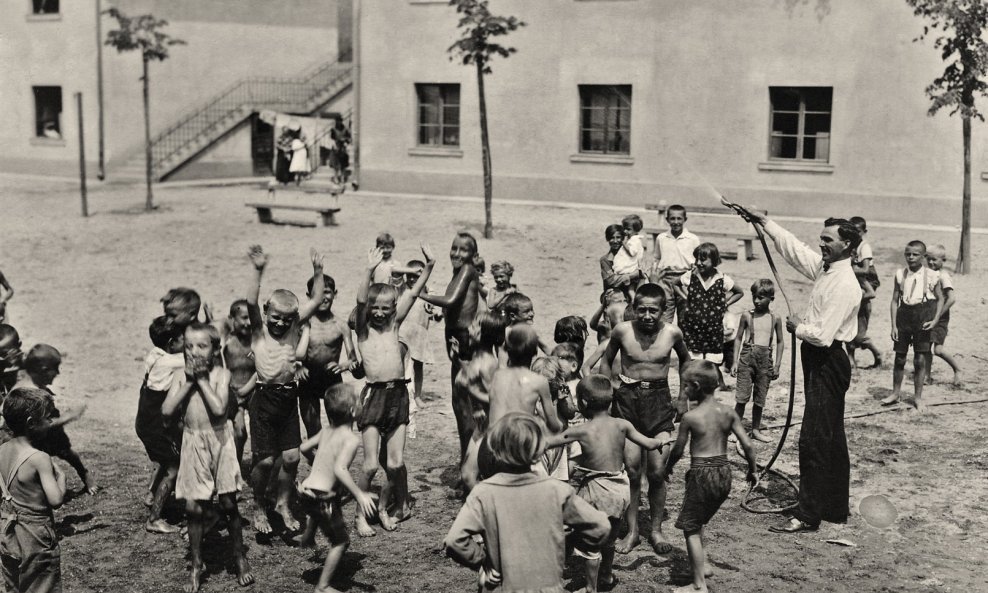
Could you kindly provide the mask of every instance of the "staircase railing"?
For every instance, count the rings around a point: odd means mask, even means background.
[[[307,112],[318,107],[314,103],[320,96],[336,87],[342,88],[349,79],[352,64],[330,61],[316,65],[293,78],[269,77],[252,77],[235,82],[165,129],[152,139],[152,170],[157,176],[163,163],[206,134],[210,132],[225,120],[243,109],[257,110],[262,109]]]

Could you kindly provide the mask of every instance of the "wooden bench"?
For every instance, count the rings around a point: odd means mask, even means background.
[[[750,261],[756,258],[754,243],[758,238],[756,234],[746,233],[702,232],[702,238],[730,238],[736,240],[739,248],[743,252],[746,261]],[[693,206],[687,206],[687,215],[723,215],[736,216],[735,212],[725,207]],[[665,203],[646,204],[644,209],[656,211],[660,222],[664,220],[665,213],[669,205]],[[644,228],[644,232],[650,236],[653,245],[656,237],[666,229],[654,227]],[[740,252],[732,252],[726,251],[721,253],[721,257],[727,259],[737,259]],[[767,210],[755,210],[766,216]]]
[[[342,209],[338,207],[324,204],[308,204],[285,202],[250,202],[245,206],[253,208],[257,211],[259,222],[265,224],[291,224],[275,221],[272,215],[272,209],[280,209],[319,212],[322,226],[336,226],[335,214]]]

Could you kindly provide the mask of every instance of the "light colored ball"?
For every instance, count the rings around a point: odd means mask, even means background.
[[[894,523],[897,517],[897,511],[894,505],[884,495],[870,495],[861,500],[859,507],[859,513],[869,525],[879,528],[885,528]]]

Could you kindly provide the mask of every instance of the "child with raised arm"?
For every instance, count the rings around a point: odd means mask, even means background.
[[[908,349],[912,346],[914,353],[914,398],[910,403],[918,412],[925,409],[921,399],[928,366],[927,362],[932,356],[932,340],[931,331],[938,323],[942,314],[944,301],[940,273],[926,267],[926,245],[921,241],[915,240],[908,243],[904,251],[906,267],[896,272],[890,309],[892,322],[891,336],[894,343],[893,393],[881,401],[882,405],[892,405],[900,400]]]
[[[323,295],[320,303],[314,314],[309,320],[309,341],[304,357],[303,364],[307,372],[307,378],[299,384],[299,409],[301,418],[306,430],[307,437],[312,437],[320,431],[320,403],[324,401],[327,391],[341,388],[343,384],[343,373],[351,371],[357,364],[356,352],[353,347],[350,332],[345,320],[336,316],[332,309],[337,292],[335,281],[332,277],[324,274],[321,279],[324,285]],[[311,299],[315,279],[311,277],[307,283],[307,294]]]
[[[581,455],[570,477],[570,482],[576,489],[576,494],[609,517],[610,531],[599,552],[593,554],[576,547],[576,554],[586,559],[587,582],[586,593],[597,593],[599,583],[609,587],[615,582],[611,571],[614,554],[614,546],[622,518],[630,502],[630,486],[624,463],[625,443],[629,441],[647,450],[659,449],[672,441],[670,433],[661,432],[654,438],[645,437],[627,420],[612,417],[609,412],[613,399],[613,389],[610,379],[597,373],[579,381],[576,391],[580,412],[588,421],[568,428],[560,434],[547,437],[547,448],[576,443],[580,445]]]
[[[356,402],[356,394],[351,386],[344,384],[325,392],[324,401],[329,425],[322,428],[319,433],[308,438],[302,445],[302,453],[308,456],[315,450],[311,472],[298,486],[299,499],[307,515],[306,529],[300,540],[302,545],[310,546],[315,544],[315,531],[320,529],[329,541],[330,547],[316,585],[315,593],[326,593],[337,592],[330,583],[350,542],[342,512],[342,495],[344,488],[353,495],[358,507],[358,512],[366,516],[375,513],[375,506],[370,494],[359,488],[350,475],[349,468],[355,457],[361,439],[351,430]]]
[[[480,294],[484,301],[489,311],[499,311],[504,299],[510,294],[517,291],[516,285],[512,284],[511,280],[514,273],[514,268],[512,264],[504,260],[491,263],[491,273],[494,283],[494,287],[487,287],[482,283],[480,287]]]
[[[654,437],[662,432],[672,433],[675,410],[669,389],[668,376],[672,352],[676,353],[680,366],[691,358],[678,327],[662,322],[666,293],[660,285],[649,283],[640,286],[632,306],[633,320],[620,323],[613,330],[601,363],[601,373],[620,384],[615,391],[612,415],[628,420],[643,436]],[[666,492],[665,475],[665,457],[661,451],[653,450],[644,455],[639,445],[629,444],[625,448],[625,458],[631,486],[631,504],[627,510],[628,534],[615,546],[618,553],[627,553],[640,543],[638,528],[638,507],[643,469],[649,483],[649,499],[651,522],[648,539],[654,551],[660,554],[669,552],[672,548],[662,532]],[[619,352],[620,367],[613,366]]]
[[[691,591],[707,591],[705,579],[714,574],[707,561],[704,546],[703,529],[729,495],[731,487],[731,469],[727,456],[728,435],[733,434],[742,445],[748,464],[747,481],[753,484],[757,481],[756,474],[757,468],[754,448],[743,428],[739,416],[729,407],[718,403],[714,396],[720,377],[717,367],[708,360],[689,361],[684,367],[681,374],[683,388],[690,402],[699,402],[698,406],[686,412],[683,417],[675,444],[666,464],[666,473],[671,475],[674,466],[684,453],[687,442],[690,441],[691,468],[686,474],[686,489],[680,513],[676,521],[676,527],[683,530],[692,572],[692,584],[676,589],[675,593],[687,593]]]
[[[243,453],[247,438],[247,431],[245,414],[257,380],[253,353],[251,347],[251,330],[247,299],[238,299],[231,304],[228,322],[231,331],[223,346],[223,359],[225,366],[231,373],[230,386],[230,415],[233,426],[238,462],[243,459]]]
[[[0,270],[0,323],[4,323],[6,320],[6,307],[7,303],[14,296],[14,290],[4,274]]]
[[[12,593],[61,592],[60,549],[55,528],[53,510],[62,505],[66,492],[65,476],[59,471],[48,454],[34,447],[32,442],[46,430],[47,394],[40,390],[29,388],[16,388],[7,395],[3,407],[3,419],[13,438],[0,446],[0,488],[3,494],[3,501],[0,505],[0,554],[3,558],[2,572],[6,590]]]
[[[60,373],[61,355],[58,350],[48,344],[38,344],[31,348],[23,358],[23,367],[25,374],[14,387],[24,387],[37,389],[47,394],[48,402],[48,429],[44,437],[37,442],[37,447],[51,456],[63,459],[75,470],[84,484],[86,492],[91,495],[95,495],[99,489],[92,474],[85,466],[76,452],[72,449],[71,442],[63,427],[81,417],[87,407],[83,405],[62,417],[55,403],[55,394],[51,389],[51,384]]]
[[[595,552],[608,535],[609,525],[606,515],[575,494],[572,487],[557,480],[534,473],[531,468],[544,451],[544,440],[541,427],[534,417],[526,413],[514,412],[493,423],[488,435],[492,460],[498,472],[471,490],[443,542],[447,555],[458,563],[479,572],[479,591],[529,591],[562,592],[567,527],[575,545],[589,553]]]
[[[273,509],[291,532],[300,527],[290,512],[289,501],[298,464],[301,439],[297,399],[298,391],[295,373],[302,364],[296,360],[304,323],[313,315],[321,303],[324,289],[322,256],[313,249],[310,253],[314,277],[313,291],[308,301],[300,308],[298,299],[292,292],[282,289],[275,290],[265,304],[263,318],[258,303],[261,281],[269,258],[259,245],[249,247],[248,255],[256,274],[248,288],[247,299],[251,333],[251,346],[255,361],[257,384],[249,402],[249,427],[253,458],[251,481],[256,505],[253,520],[254,528],[261,533],[270,533],[272,529],[267,516],[266,493],[277,459],[277,499]]]
[[[927,252],[927,263],[930,269],[940,274],[941,286],[944,296],[943,312],[938,322],[931,331],[931,341],[933,345],[933,354],[947,362],[953,372],[952,384],[958,386],[962,384],[961,370],[954,358],[944,350],[944,345],[948,332],[948,326],[950,318],[950,310],[957,300],[951,279],[946,270],[942,270],[946,257],[946,248],[939,243],[930,247]],[[932,357],[928,357],[927,384],[933,384],[931,372]]]
[[[754,309],[742,313],[734,342],[734,358],[736,362],[731,369],[731,375],[737,378],[735,397],[735,411],[742,419],[748,400],[754,399],[752,414],[752,438],[762,442],[770,442],[770,438],[761,433],[761,419],[770,382],[779,377],[784,350],[783,325],[781,317],[776,317],[769,309],[776,293],[773,281],[761,278],[752,284],[751,293]],[[773,341],[775,345],[775,358],[773,363]]]
[[[399,329],[414,301],[421,293],[435,264],[431,251],[423,244],[422,251],[426,261],[424,270],[404,300],[398,301],[396,289],[389,284],[372,283],[375,270],[382,260],[382,251],[377,247],[368,254],[367,277],[360,284],[357,295],[356,334],[367,382],[360,396],[360,409],[355,419],[363,441],[363,470],[358,479],[361,490],[367,491],[379,467],[379,457],[384,460],[387,479],[379,500],[378,515],[383,529],[394,532],[398,523],[410,517],[406,466],[404,462],[404,449],[409,416],[409,399],[404,366],[399,343]],[[356,518],[357,533],[365,537],[374,535],[363,512],[359,511]]]
[[[874,360],[873,364],[867,368],[877,368],[881,366],[881,353],[867,334],[872,310],[872,302],[875,297],[875,291],[881,284],[873,262],[874,257],[872,247],[864,238],[867,233],[867,224],[864,218],[856,216],[848,219],[857,229],[862,239],[852,258],[852,269],[862,289],[862,297],[857,315],[858,325],[858,331],[855,339],[845,345],[852,368],[857,368],[854,355],[856,349],[860,347],[868,350],[872,353]]]
[[[221,348],[219,331],[211,325],[196,322],[189,325],[184,333],[186,372],[177,374],[161,410],[166,417],[184,419],[181,456],[175,490],[176,498],[185,500],[188,519],[188,533],[191,555],[190,583],[185,587],[186,593],[196,593],[201,585],[205,569],[202,557],[202,542],[206,525],[210,524],[216,513],[212,506],[212,496],[217,496],[219,509],[225,517],[232,544],[239,584],[244,587],[254,582],[245,554],[242,535],[242,522],[236,499],[242,482],[228,406],[230,372],[218,364]]]
[[[459,232],[453,240],[450,250],[450,259],[453,275],[444,295],[423,294],[419,297],[427,303],[443,308],[445,319],[445,335],[447,354],[451,362],[451,382],[452,406],[456,422],[460,448],[460,460],[462,464],[473,430],[472,410],[468,395],[457,390],[456,385],[456,377],[462,367],[469,359],[471,352],[469,345],[469,330],[477,314],[479,302],[479,276],[473,262],[478,256],[478,248],[476,240],[469,232]]]
[[[424,364],[434,364],[435,359],[428,333],[431,321],[437,317],[441,318],[441,314],[436,312],[433,306],[419,298],[414,300],[405,322],[400,326],[399,337],[401,342],[407,344],[409,361],[406,376],[411,375],[413,382],[415,408],[421,408],[425,405],[422,399],[424,379]],[[407,273],[403,275],[399,298],[410,298],[409,293],[421,275],[425,267],[425,263],[418,260],[411,260],[406,265]],[[428,289],[423,287],[423,293],[427,293]]]

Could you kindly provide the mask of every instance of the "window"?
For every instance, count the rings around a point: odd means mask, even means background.
[[[32,0],[32,13],[36,15],[59,14],[59,0]]]
[[[60,121],[62,109],[62,91],[60,86],[34,86],[33,90],[35,105],[36,136],[55,139],[62,139]]]
[[[580,153],[617,154],[630,155],[630,135],[632,87],[628,85],[579,85],[581,112],[580,139]]]
[[[418,99],[418,138],[417,142],[419,146],[440,147],[459,147],[460,84],[416,84],[416,91]]]
[[[769,156],[771,160],[786,160],[828,162],[829,156],[832,99],[833,87],[770,87],[771,115],[771,126]]]

